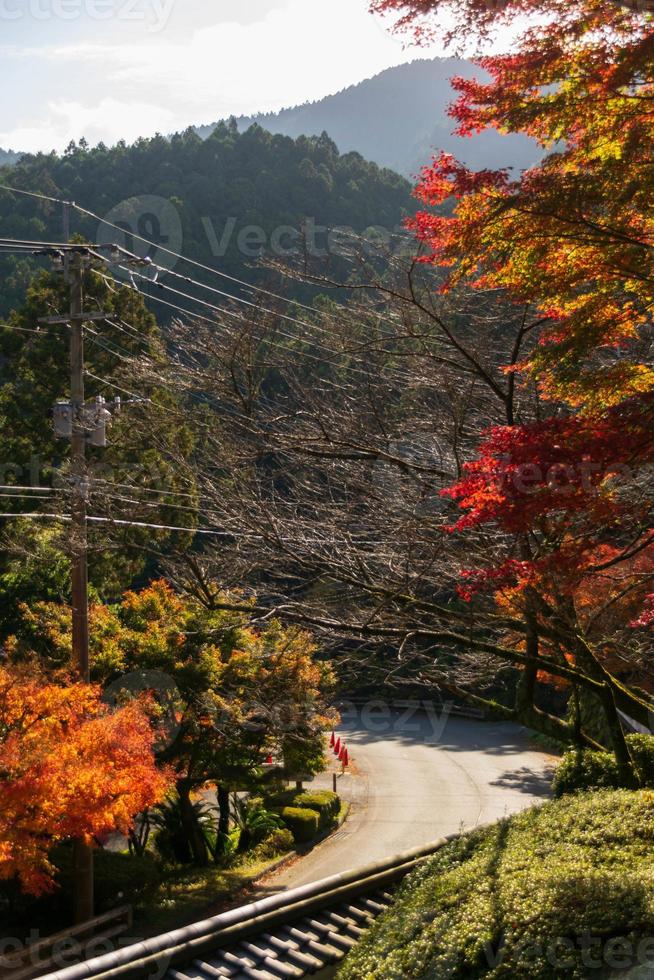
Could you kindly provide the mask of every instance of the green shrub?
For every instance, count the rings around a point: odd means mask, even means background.
[[[654,737],[650,735],[638,734],[627,735],[626,739],[637,769],[639,778],[643,787],[654,788]]]
[[[0,883],[0,921],[5,932],[10,928],[18,939],[28,932],[28,926],[47,936],[71,925],[73,910],[73,852],[70,841],[56,846],[49,856],[58,870],[55,876],[56,890],[36,898],[21,891],[16,879]],[[98,849],[94,853],[94,875],[95,907],[98,915],[124,905],[145,906],[151,901],[162,882],[158,865],[150,856],[140,857]]]
[[[556,798],[576,791],[606,788],[618,788],[620,784],[618,769],[614,756],[609,752],[586,749],[575,749],[566,752],[556,769],[553,784],[553,792]]]
[[[161,873],[155,860],[149,854],[142,857],[99,849],[94,852],[94,884],[95,902],[97,915],[117,907],[129,904],[136,906],[146,904],[152,897],[161,883]],[[71,848],[63,847],[53,855],[58,868],[57,881],[61,889],[53,895],[57,901],[72,902],[73,880],[73,858]]]
[[[303,809],[306,808],[317,811],[320,816],[320,829],[325,830],[333,826],[337,820],[340,810],[340,799],[337,794],[330,791],[308,791],[297,794],[292,805]]]
[[[289,806],[295,808],[316,810],[320,815],[320,829],[324,830],[334,825],[340,812],[341,803],[340,798],[337,794],[327,790],[305,791],[299,791],[294,789],[285,791],[269,798],[266,805],[278,807]]]
[[[240,834],[238,849],[241,853],[255,847],[273,832],[282,827],[281,819],[278,814],[269,810],[263,806],[260,800],[256,799],[252,801],[240,799],[235,793],[233,799],[233,812]]]
[[[97,851],[95,857],[95,895],[97,912],[101,913],[123,904],[141,906],[148,903],[161,884],[161,874],[158,866],[152,857],[147,855],[140,857],[106,851]]]
[[[306,843],[312,840],[317,836],[320,826],[320,814],[316,811],[311,809],[289,806],[285,806],[280,810],[280,815],[285,825],[292,833],[295,843]]]
[[[280,808],[286,806],[292,806],[297,797],[304,794],[296,789],[283,789],[271,794],[269,794],[264,798],[263,805],[269,808]]]
[[[152,808],[150,812],[150,820],[154,831],[154,846],[159,857],[167,863],[192,864],[193,860],[191,849],[184,823],[179,795],[174,794],[162,803]],[[209,849],[216,845],[217,835],[217,824],[214,812],[205,801],[195,801],[192,806],[198,827],[206,842]]]
[[[607,788],[619,788],[621,784],[618,767],[613,754],[607,751],[596,751],[589,749],[573,749],[566,753],[557,767],[553,783],[553,790],[556,797],[581,790],[593,790]],[[632,734],[625,737],[633,758],[640,782],[643,787],[654,788],[654,737],[648,735]]]
[[[275,830],[256,846],[253,853],[254,857],[261,860],[271,860],[292,850],[294,845],[294,837],[290,830],[286,828],[281,828]]]
[[[650,955],[654,923],[654,793],[649,790],[632,791],[621,789],[566,796],[450,842],[402,883],[395,902],[377,921],[347,958],[338,975],[339,980],[408,980],[446,977],[450,980],[553,980],[558,977],[583,978],[608,975],[610,967],[637,966],[643,949]]]

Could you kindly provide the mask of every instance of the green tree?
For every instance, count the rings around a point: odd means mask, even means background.
[[[88,448],[89,508],[92,517],[193,527],[193,496],[184,499],[184,511],[175,506],[175,491],[182,487],[187,492],[194,487],[190,471],[164,461],[174,449],[183,460],[189,457],[194,442],[184,423],[178,402],[155,382],[142,380],[139,365],[145,362],[154,375],[166,356],[162,336],[142,297],[127,287],[115,289],[104,282],[100,268],[92,267],[84,277],[85,310],[106,312],[108,319],[88,325],[86,332],[86,397],[89,402],[97,395],[124,400],[121,414],[114,413],[107,449]],[[68,288],[58,272],[40,272],[30,284],[24,304],[7,318],[6,326],[0,326],[0,443],[4,449],[0,463],[0,484],[46,488],[30,497],[47,497],[41,502],[5,494],[2,513],[66,513],[68,497],[68,440],[56,439],[50,418],[54,402],[69,397],[69,328],[65,325],[44,326],[39,322],[45,317],[62,314],[68,310]],[[120,525],[108,528],[99,523],[91,525],[91,584],[105,597],[115,597],[153,562],[153,555],[169,546],[189,544],[189,536]],[[33,594],[52,597],[52,574],[62,575],[61,553],[66,554],[66,534],[59,524],[59,532],[30,530],[31,555],[59,553],[47,574],[40,571],[33,580]],[[11,585],[17,559],[25,556],[23,537],[10,527],[4,532],[0,579],[19,596],[22,587],[16,579]],[[10,595],[3,616],[13,616]],[[21,570],[18,578],[26,584],[26,567]]]
[[[195,864],[207,864],[209,853],[193,798],[196,793],[209,785],[217,785],[221,834],[229,829],[229,794],[234,791],[253,790],[262,786],[264,760],[271,753],[281,756],[291,748],[303,765],[316,772],[321,767],[324,733],[335,720],[326,703],[335,681],[329,664],[320,659],[309,634],[296,628],[285,629],[274,620],[261,630],[249,627],[247,613],[205,607],[195,600],[177,595],[166,581],[156,581],[140,592],[127,592],[116,606],[94,603],[90,609],[92,678],[110,689],[117,701],[151,690],[159,706],[159,759],[173,767],[178,808],[189,850]],[[56,602],[39,602],[23,606],[21,628],[5,643],[5,653],[16,663],[34,655],[53,672],[65,669],[71,656],[70,607]],[[220,605],[230,606],[230,596],[219,596]]]

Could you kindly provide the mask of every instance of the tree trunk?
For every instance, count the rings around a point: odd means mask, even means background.
[[[231,813],[229,788],[222,785],[218,785],[217,790],[217,800],[219,812],[218,831],[215,858],[217,862],[225,853],[225,841],[229,833],[230,827],[230,817]]]
[[[207,844],[199,824],[190,796],[191,788],[187,781],[182,779],[177,782],[177,791],[179,796],[182,827],[190,848],[193,862],[196,866],[205,867],[209,865],[209,856]]]
[[[604,710],[612,745],[619,771],[621,782],[629,788],[637,788],[638,780],[615,702],[612,687],[607,684],[601,699]]]
[[[219,784],[217,791],[217,798],[219,810],[219,825],[218,827],[219,833],[228,835],[230,828],[230,794],[229,789]]]

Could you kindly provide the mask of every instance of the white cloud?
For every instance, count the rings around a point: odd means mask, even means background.
[[[173,126],[172,114],[166,108],[143,102],[122,102],[108,96],[95,105],[90,106],[75,102],[48,103],[44,114],[36,124],[22,126],[0,133],[0,146],[14,148],[29,152],[54,149],[61,150],[73,139],[77,141],[83,136],[92,144],[99,142],[114,143],[121,139],[131,142],[143,134],[145,120],[150,131],[169,132]]]
[[[180,38],[172,17],[168,30],[148,36],[126,33],[122,43],[93,43],[86,38],[76,44],[4,49],[5,55],[27,57],[51,78],[55,92],[46,114],[40,101],[20,115],[20,124],[0,134],[0,144],[27,149],[61,147],[83,135],[91,142],[108,142],[182,128],[194,123],[210,122],[227,115],[273,110],[324,96],[424,52],[405,51],[368,12],[368,0],[287,0],[280,6],[263,8],[260,19],[248,22],[205,22]],[[61,81],[82,70],[84,86],[76,86],[77,102],[69,102]]]

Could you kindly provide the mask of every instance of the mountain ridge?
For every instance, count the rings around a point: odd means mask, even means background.
[[[543,154],[535,142],[521,134],[503,135],[492,129],[466,138],[453,135],[455,123],[447,114],[447,108],[456,95],[450,84],[451,76],[485,79],[485,72],[466,59],[448,58],[419,59],[389,69],[319,100],[271,112],[238,117],[236,121],[241,132],[256,124],[272,133],[291,137],[318,136],[325,131],[343,153],[358,152],[366,159],[413,179],[439,150],[451,153],[473,169],[497,169],[505,167],[521,170],[534,165]],[[205,139],[217,124],[193,127]]]

